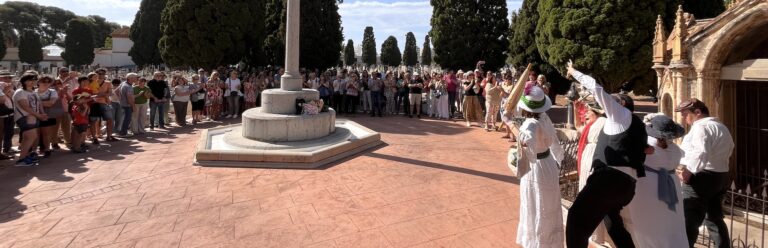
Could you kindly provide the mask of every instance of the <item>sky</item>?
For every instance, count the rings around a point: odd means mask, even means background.
[[[382,42],[391,35],[396,37],[400,48],[404,48],[405,36],[407,32],[413,32],[419,47],[423,46],[424,38],[430,28],[430,20],[432,8],[428,0],[346,0],[339,6],[345,40],[352,39],[357,46],[362,40],[364,30],[367,25],[373,27],[378,50]],[[132,24],[135,14],[138,10],[141,0],[30,0],[38,4],[48,6],[54,6],[71,11],[78,15],[100,15],[113,22],[128,26]],[[523,0],[507,0],[507,6],[510,12],[519,8]],[[0,0],[1,4],[7,0]]]

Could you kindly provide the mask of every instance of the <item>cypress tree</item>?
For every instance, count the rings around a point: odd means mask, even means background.
[[[245,0],[229,0],[226,5],[204,0],[169,0],[162,14],[161,23],[161,30],[163,34],[159,42],[160,52],[164,61],[171,66],[189,66],[207,68],[212,68],[220,65],[233,64],[240,62],[249,50],[249,43],[261,38],[257,36],[262,32],[260,24],[263,23],[260,12],[263,7],[255,1]]]
[[[317,0],[313,1],[302,1],[301,5],[300,66],[310,69],[326,69],[335,66],[342,50],[343,37],[341,23],[341,18],[338,12],[338,5],[337,0]]]
[[[161,13],[165,8],[167,0],[142,0],[139,10],[136,14],[133,24],[131,26],[130,38],[134,43],[128,54],[138,66],[155,65],[163,63],[158,47],[158,43],[161,36],[160,29],[160,23]]]
[[[654,35],[656,15],[666,12],[666,2],[662,0],[636,1],[576,1],[540,0],[538,7],[539,18],[536,29],[536,44],[542,59],[555,66],[564,75],[565,65],[570,58],[574,61],[576,68],[595,77],[609,92],[615,92],[622,83],[641,77],[650,71],[652,50],[651,46]]]
[[[372,26],[367,26],[364,31],[364,35],[362,43],[362,59],[364,64],[369,65],[375,65],[377,62],[376,46],[375,42],[375,38]]]
[[[263,52],[266,64],[268,65],[283,66],[285,61],[284,57],[285,53],[284,35],[285,33],[285,0],[266,0],[266,10],[268,10],[265,15],[264,29],[266,33],[264,37],[263,45]]]
[[[412,32],[408,32],[406,35],[406,40],[404,49],[403,54],[403,61],[406,66],[413,66],[417,64],[418,62],[418,55],[416,46],[416,42],[414,34]]]
[[[397,40],[394,36],[390,36],[382,43],[381,52],[381,60],[382,64],[389,66],[399,66],[401,63],[401,53],[399,48]]]
[[[90,21],[82,18],[78,18],[68,21],[66,31],[65,29],[66,37],[64,46],[65,50],[62,55],[62,57],[69,65],[78,66],[88,65],[92,63],[95,57],[92,31]]]
[[[43,60],[43,56],[42,45],[38,34],[32,31],[24,31],[21,35],[20,39],[19,50],[19,57],[20,61],[30,64],[36,64]],[[93,50],[90,51],[93,53]]]
[[[4,60],[3,59],[6,54],[6,48],[7,50],[5,38],[3,32],[0,32],[0,60]]]
[[[509,27],[508,12],[505,0],[480,0],[472,1],[450,0],[431,0],[433,10],[431,21],[432,30],[428,33],[432,39],[434,57],[434,61],[444,67],[451,69],[473,69],[478,61],[482,60],[486,61],[485,69],[495,70],[503,66],[506,58],[505,52],[508,46],[507,34]]]
[[[430,44],[430,39],[429,35],[425,35],[425,41],[423,45],[423,48],[421,52],[421,64],[424,65],[431,65],[432,63],[432,54]]]
[[[726,1],[720,0],[690,0],[682,2],[683,8],[685,12],[693,14],[695,18],[700,19],[708,18],[712,18],[717,16],[726,10]]]
[[[353,41],[349,39],[345,48],[344,53],[344,63],[347,65],[352,65],[356,63],[356,58]]]

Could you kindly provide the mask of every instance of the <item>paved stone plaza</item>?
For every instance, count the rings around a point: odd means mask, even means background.
[[[489,133],[476,127],[468,128],[461,122],[410,119],[401,117],[387,118],[358,117],[351,119],[381,133],[385,144],[339,163],[316,170],[285,170],[242,168],[210,168],[194,166],[192,162],[200,131],[189,127],[151,133],[133,140],[102,145],[85,156],[60,152],[33,168],[16,168],[6,161],[0,172],[0,247],[383,247],[514,247],[518,214],[518,188],[505,163],[509,143],[497,132]],[[206,128],[232,123],[202,124],[196,128]]]

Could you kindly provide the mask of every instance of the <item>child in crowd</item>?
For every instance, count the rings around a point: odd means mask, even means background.
[[[85,133],[89,127],[89,121],[88,117],[90,109],[87,104],[89,98],[88,93],[82,93],[75,96],[70,112],[72,116],[72,128],[71,132],[72,142],[72,153],[82,153],[86,151],[85,140]]]

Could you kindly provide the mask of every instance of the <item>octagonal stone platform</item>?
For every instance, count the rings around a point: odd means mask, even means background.
[[[195,164],[202,166],[235,167],[288,168],[316,168],[337,161],[382,144],[380,134],[357,123],[344,119],[337,119],[335,123],[334,132],[321,138],[299,141],[274,142],[253,140],[242,136],[244,125],[234,125],[204,130],[198,143],[195,158]]]

